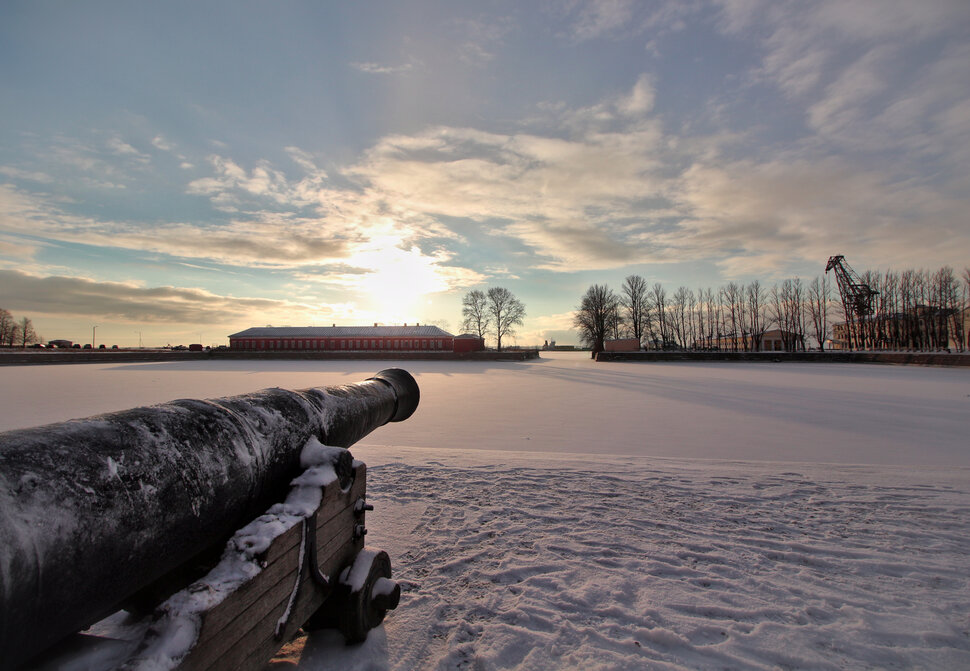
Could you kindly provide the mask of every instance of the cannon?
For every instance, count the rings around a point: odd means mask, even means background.
[[[42,666],[44,656],[75,643],[79,633],[121,609],[152,614],[142,639],[120,643],[113,659],[119,668],[261,668],[299,627],[338,625],[349,642],[361,640],[397,603],[401,590],[390,578],[390,561],[385,553],[363,548],[366,468],[345,449],[381,425],[410,418],[420,401],[417,383],[405,370],[387,369],[360,383],[294,391],[275,388],[223,399],[185,400],[0,434],[0,669]]]

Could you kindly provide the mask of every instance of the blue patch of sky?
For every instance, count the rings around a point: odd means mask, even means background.
[[[280,290],[277,280],[283,273],[267,269],[224,265],[215,262],[181,258],[161,253],[90,245],[46,239],[37,254],[37,261],[55,268],[70,267],[72,274],[85,276],[97,281],[127,282],[136,276],[145,287],[163,286],[204,287],[209,291],[221,295],[283,298],[285,293]],[[32,240],[31,236],[22,236],[26,240]],[[52,274],[60,274],[55,270]]]

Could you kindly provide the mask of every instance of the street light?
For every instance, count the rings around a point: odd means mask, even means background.
[[[96,333],[97,325],[94,325],[92,329],[92,348],[93,350],[96,346]]]

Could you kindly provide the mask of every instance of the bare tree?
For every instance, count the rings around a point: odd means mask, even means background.
[[[20,338],[20,324],[14,323],[8,335],[7,346],[12,347],[19,342]]]
[[[831,291],[825,276],[816,276],[808,288],[808,309],[814,332],[820,351],[824,351],[824,343],[828,333],[828,312],[831,299]]]
[[[620,337],[621,329],[625,329],[625,319],[621,309],[621,304],[618,296],[613,305],[609,321],[609,329],[613,339],[619,339]]]
[[[795,351],[799,349],[804,349],[805,331],[805,310],[803,286],[799,278],[784,280],[780,290],[776,284],[773,288],[771,294],[773,318],[777,323],[781,332],[781,337],[785,351]]]
[[[507,335],[514,334],[514,326],[522,324],[525,316],[525,308],[523,303],[512,294],[508,289],[500,287],[494,287],[487,290],[487,311],[491,325],[496,337],[498,351],[502,350],[502,339]]]
[[[751,350],[756,351],[761,351],[763,337],[768,325],[767,308],[767,298],[765,290],[761,285],[759,281],[755,280],[745,288],[745,303],[743,323],[745,332],[749,334],[751,339]]]
[[[698,336],[696,316],[697,308],[697,297],[692,289],[688,289],[685,301],[686,323],[685,336],[686,340],[685,345],[690,348],[695,348]]]
[[[693,300],[693,292],[685,286],[681,286],[676,290],[671,299],[670,308],[670,313],[672,329],[675,338],[681,347],[686,348],[690,346],[689,340],[688,313],[691,307]]]
[[[728,326],[732,345],[732,350],[737,351],[740,344],[746,351],[748,347],[746,335],[743,331],[743,322],[742,318],[743,306],[743,285],[731,282],[722,288],[720,292],[724,308],[725,320],[730,319]]]
[[[5,345],[12,346],[14,341],[14,331],[16,324],[10,312],[5,309],[0,308],[0,346]]]
[[[18,343],[20,347],[24,348],[28,345],[37,342],[37,334],[33,326],[31,318],[23,317],[18,323]]]
[[[587,289],[574,316],[574,326],[578,329],[581,340],[584,344],[591,347],[593,357],[604,348],[604,341],[609,331],[611,315],[615,312],[619,299],[614,292],[605,285],[593,285]]]
[[[718,312],[716,296],[712,288],[708,287],[700,292],[700,303],[698,313],[699,329],[706,348],[718,348],[720,344],[716,337],[720,335],[718,328]]]
[[[625,311],[626,321],[634,338],[638,340],[641,344],[646,331],[647,322],[649,318],[648,297],[648,289],[646,281],[643,277],[636,275],[631,275],[625,278],[622,288],[621,304]]]
[[[959,293],[959,281],[951,266],[944,266],[933,275],[931,304],[936,309],[932,310],[937,348],[949,350],[951,335],[956,331],[954,318],[959,308],[960,302]]]
[[[957,350],[963,352],[970,348],[970,342],[968,342],[968,319],[970,319],[970,285],[970,267],[964,269],[962,277],[962,288],[961,297],[954,320],[954,329],[956,337]]]
[[[462,309],[463,320],[461,328],[465,332],[475,333],[480,338],[485,339],[490,323],[490,318],[488,308],[488,300],[486,294],[479,290],[474,290],[465,294],[463,298]]]
[[[670,338],[667,310],[667,297],[666,290],[661,283],[657,282],[654,285],[649,295],[650,307],[654,317],[659,337],[659,343],[660,347],[665,347],[668,345]],[[655,345],[657,344],[655,336]]]

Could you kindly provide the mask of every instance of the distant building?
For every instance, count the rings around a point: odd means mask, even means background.
[[[484,339],[474,334],[462,334],[454,337],[453,348],[453,352],[467,352],[485,350]]]
[[[436,326],[377,326],[291,327],[254,327],[229,336],[230,350],[267,351],[381,351],[387,352],[420,351],[455,351],[456,337]],[[481,347],[469,348],[460,351],[470,351]]]
[[[640,341],[635,338],[628,338],[624,339],[605,340],[604,345],[605,351],[639,351],[641,348]]]
[[[760,344],[752,334],[739,336],[731,334],[712,338],[702,338],[695,342],[694,349],[714,349],[724,351],[780,352],[806,349],[796,333],[774,329],[763,333],[760,338]]]

